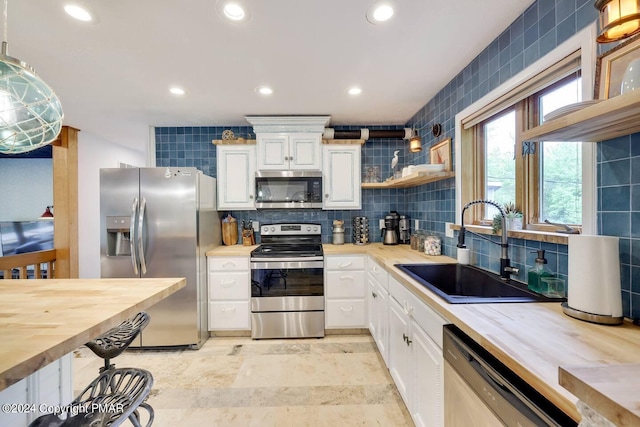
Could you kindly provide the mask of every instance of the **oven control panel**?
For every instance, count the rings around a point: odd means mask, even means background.
[[[289,224],[266,224],[261,227],[261,235],[287,235],[289,236],[294,235],[321,235],[321,224]]]

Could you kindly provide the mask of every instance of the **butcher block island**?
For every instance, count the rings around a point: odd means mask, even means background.
[[[184,278],[150,279],[62,279],[40,280],[10,280],[0,281],[0,356],[0,391],[8,387],[69,353],[140,311],[144,310],[184,287],[186,283]]]

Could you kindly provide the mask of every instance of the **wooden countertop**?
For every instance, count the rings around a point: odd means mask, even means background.
[[[185,278],[164,278],[160,279],[62,279],[40,280],[0,280],[0,390],[4,389],[98,336],[140,311],[144,310],[187,285]]]
[[[242,246],[244,245],[231,245],[229,246],[223,245],[217,247],[206,252],[206,256],[249,256],[251,251],[260,245]]]
[[[576,395],[580,400],[618,426],[640,426],[640,407],[639,403],[640,389],[640,384],[637,379],[640,378],[640,364],[622,364],[617,365],[567,366],[561,367],[559,377],[561,385]]]
[[[581,420],[576,405],[580,393],[577,389],[571,392],[560,385],[558,375],[561,366],[589,366],[606,364],[613,366],[633,364],[640,364],[640,328],[628,322],[618,326],[602,326],[581,321],[562,314],[560,303],[449,304],[393,266],[398,263],[440,262],[456,262],[452,258],[444,256],[431,257],[412,250],[406,245],[388,246],[374,243],[361,246],[351,244],[339,245],[323,244],[325,255],[356,254],[366,254],[372,257],[394,277],[445,318],[452,322],[574,419]],[[634,399],[628,405],[640,409],[640,394],[636,393],[617,402],[627,405],[627,399]],[[594,398],[590,405],[597,411],[609,404],[606,400]],[[613,379],[608,395],[616,396],[612,389],[616,387]],[[624,384],[625,373],[617,384]],[[221,250],[220,256],[227,255],[226,250]],[[619,392],[625,393],[624,387],[619,387]],[[249,249],[243,255],[249,255]]]

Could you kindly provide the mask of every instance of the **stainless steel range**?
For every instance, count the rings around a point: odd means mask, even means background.
[[[324,266],[320,224],[288,224],[265,224],[261,228],[261,245],[250,253],[252,294],[251,303],[252,339],[268,338],[324,337]]]

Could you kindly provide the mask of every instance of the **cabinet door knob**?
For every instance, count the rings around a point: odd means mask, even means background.
[[[329,199],[327,198],[329,198],[329,194],[325,194],[325,198]]]
[[[375,292],[371,292],[373,293],[371,294],[373,298],[377,298],[377,294]]]
[[[253,200],[251,199],[253,199],[253,195],[249,195],[249,199]]]

